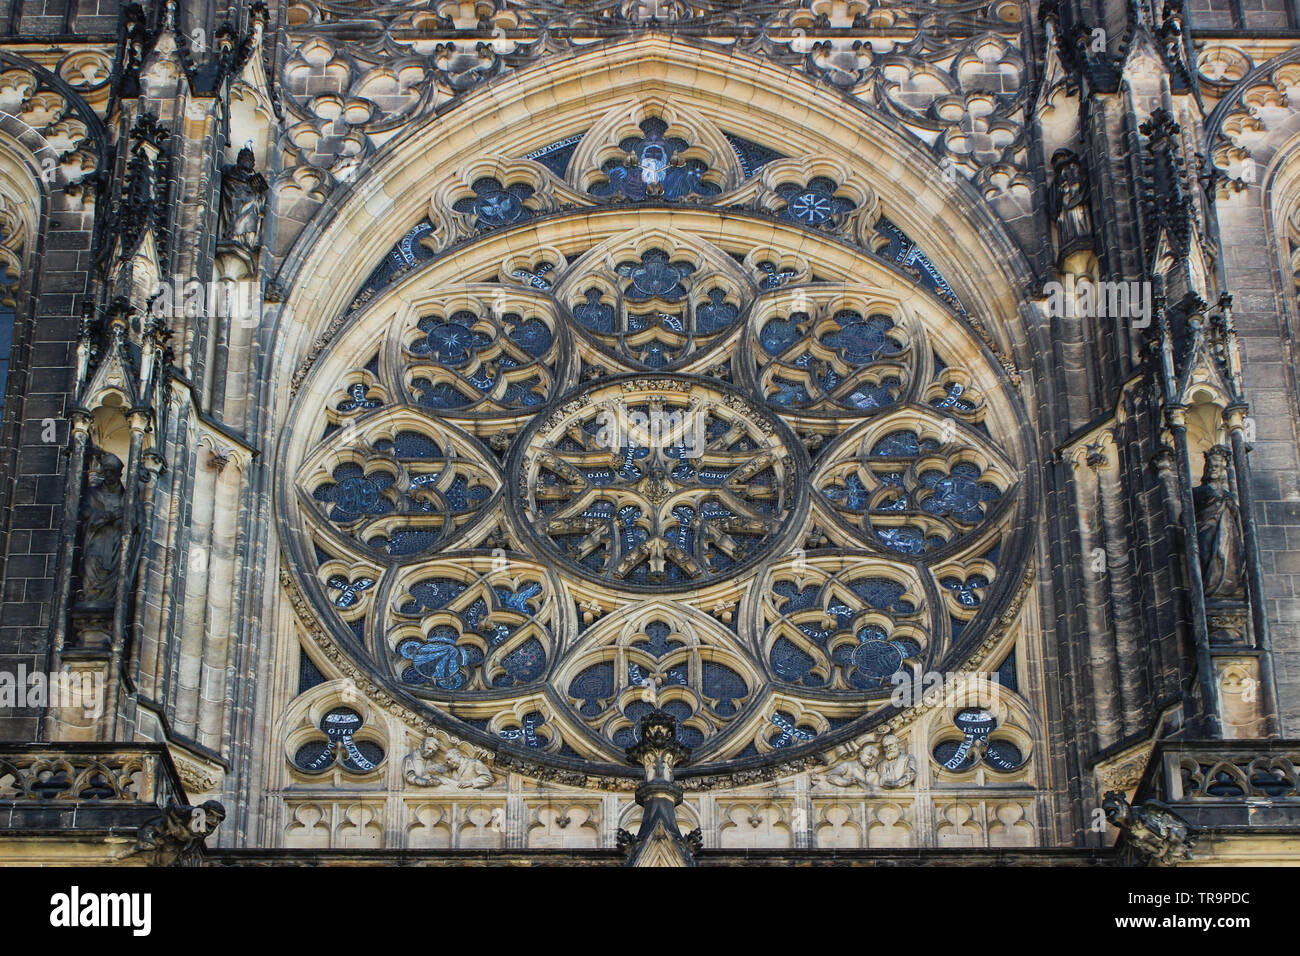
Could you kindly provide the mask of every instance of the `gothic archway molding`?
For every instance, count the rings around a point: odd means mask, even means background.
[[[992,615],[1018,593],[1033,511],[1032,448],[1008,374],[961,317],[904,273],[833,236],[721,208],[617,206],[596,211],[560,211],[517,228],[485,232],[396,280],[352,312],[304,368],[276,462],[278,526],[286,565],[330,641],[392,697],[484,747],[525,734],[540,761],[615,774],[639,710],[656,701],[680,709],[679,724],[701,750],[701,772],[796,759],[850,738],[890,713],[889,677],[957,666],[1007,619]],[[804,263],[781,282],[756,265],[754,249]],[[637,612],[630,632],[620,624],[631,601],[649,591],[671,599]],[[551,257],[544,283],[511,267],[543,253]],[[621,416],[633,422],[626,435],[602,445],[601,430]],[[637,434],[655,415],[668,423],[659,445]]]
[[[820,156],[844,164],[876,188],[889,187],[881,199],[890,217],[908,234],[918,238],[972,315],[980,316],[997,348],[1022,368],[1033,368],[1024,323],[1033,318],[1020,293],[1032,275],[1025,258],[993,212],[963,180],[946,177],[925,145],[868,108],[769,62],[737,53],[696,47],[676,37],[649,35],[591,49],[512,74],[507,80],[478,89],[433,123],[408,129],[385,144],[346,187],[332,194],[289,251],[278,281],[290,292],[275,333],[280,346],[267,357],[265,382],[283,381],[302,361],[334,316],[342,314],[378,258],[420,220],[435,185],[471,158],[520,156],[586,130],[592,122],[592,103],[633,105],[648,96],[682,103],[724,128],[761,130],[770,144],[795,143],[800,156]],[[343,250],[369,250],[370,256],[337,254]]]

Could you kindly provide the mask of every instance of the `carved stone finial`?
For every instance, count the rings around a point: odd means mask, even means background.
[[[1154,864],[1162,865],[1188,859],[1190,855],[1189,851],[1196,843],[1191,826],[1170,808],[1158,800],[1148,800],[1139,807],[1132,806],[1121,791],[1111,790],[1103,796],[1103,809],[1108,821],[1122,831],[1123,838],[1138,854]]]
[[[617,847],[628,855],[626,866],[695,866],[695,855],[702,847],[702,836],[698,829],[683,838],[677,822],[676,808],[682,801],[682,788],[673,780],[673,767],[689,758],[691,749],[676,739],[676,722],[671,714],[656,708],[642,718],[640,723],[641,737],[637,744],[626,751],[629,760],[645,767],[646,781],[636,791],[635,800],[643,809],[641,825],[636,837],[625,831],[619,831]]]

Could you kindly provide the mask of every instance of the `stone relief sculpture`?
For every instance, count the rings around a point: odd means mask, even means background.
[[[239,153],[236,163],[225,165],[222,170],[221,205],[219,216],[220,240],[234,242],[251,250],[258,247],[268,188],[265,178],[254,169],[255,159],[252,150],[246,146]]]
[[[123,464],[115,455],[102,451],[97,454],[99,479],[91,488],[83,501],[82,514],[84,533],[81,570],[82,602],[87,605],[109,605],[115,600],[122,559],[121,551],[125,505],[125,490],[122,480]]]
[[[1228,482],[1229,450],[1222,446],[1215,446],[1206,452],[1202,483],[1193,492],[1201,570],[1206,598],[1218,598],[1238,595],[1242,589],[1243,543],[1237,503]]]
[[[895,789],[906,787],[916,780],[916,765],[914,756],[903,752],[900,741],[895,734],[886,734],[879,742],[869,741],[862,746],[857,755],[836,765],[824,777],[825,782],[836,787],[853,787]]]
[[[875,743],[868,743],[861,748],[856,756],[837,765],[826,775],[826,782],[834,786],[841,787],[861,786],[865,788],[871,788],[880,785],[880,773],[878,769],[882,754],[880,746]]]
[[[883,760],[881,766],[881,785],[887,789],[892,789],[906,787],[915,781],[917,771],[914,757],[910,754],[903,753],[899,740],[894,734],[888,734],[882,740]]]
[[[1059,250],[1064,254],[1077,245],[1090,245],[1092,237],[1091,215],[1088,201],[1089,193],[1086,174],[1079,158],[1072,150],[1060,149],[1052,156],[1052,164],[1055,174],[1052,190],[1052,200],[1058,235]]]
[[[407,782],[420,787],[450,786],[460,789],[483,789],[492,785],[494,777],[484,760],[487,753],[462,741],[457,741],[449,735],[437,731],[421,740],[419,748],[406,756],[403,762],[403,776]]]

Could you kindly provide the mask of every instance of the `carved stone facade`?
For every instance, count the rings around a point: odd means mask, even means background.
[[[1300,84],[1300,50],[1276,31],[1300,24],[1300,9],[1272,0],[1226,24],[1196,5],[1048,0],[558,3],[239,0],[216,14],[196,0],[104,5],[8,0],[0,25],[0,373],[7,374],[0,440],[0,815],[0,858],[41,858],[20,832],[46,799],[79,804],[112,793],[137,840],[102,855],[136,863],[381,860],[391,852],[518,864],[561,850],[603,865],[721,865],[743,850],[772,865],[942,850],[952,859],[1183,864],[1233,858],[1237,803],[1268,804],[1278,841],[1300,828],[1294,763],[1300,727],[1300,393],[1292,369],[1300,273],[1300,162],[1290,88]],[[131,747],[144,747],[176,784],[166,793],[123,783]],[[1288,857],[1254,834],[1243,859]],[[97,769],[78,770],[94,747],[118,749]],[[64,841],[93,858],[95,833]],[[53,693],[70,681],[98,703]]]

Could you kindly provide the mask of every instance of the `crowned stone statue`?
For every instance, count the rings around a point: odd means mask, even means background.
[[[1202,484],[1195,489],[1193,496],[1196,518],[1197,536],[1204,593],[1207,598],[1222,598],[1236,595],[1242,590],[1243,544],[1238,505],[1228,479],[1229,449],[1217,444],[1206,452]]]

